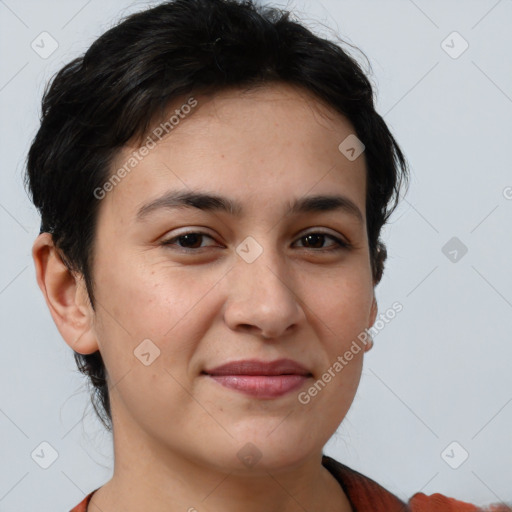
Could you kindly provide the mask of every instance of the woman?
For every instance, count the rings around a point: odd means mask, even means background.
[[[373,346],[368,334],[378,312],[374,291],[382,276],[387,251],[379,236],[408,177],[406,159],[373,104],[372,86],[355,61],[336,45],[318,37],[280,11],[228,0],[175,0],[131,16],[99,38],[84,55],[61,69],[44,97],[42,124],[29,151],[27,179],[33,199],[42,216],[41,233],[32,247],[37,279],[61,335],[74,351],[77,364],[95,386],[94,405],[105,426],[113,431],[115,462],[113,479],[87,496],[72,511],[245,511],[478,510],[474,506],[442,496],[416,493],[407,504],[370,479],[321,453],[349,410],[360,380],[364,354]]]

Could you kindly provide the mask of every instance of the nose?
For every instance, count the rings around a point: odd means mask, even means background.
[[[270,250],[265,250],[255,261],[249,263],[240,258],[229,275],[228,282],[228,296],[224,311],[224,318],[227,325],[234,331],[255,334],[267,339],[276,339],[288,335],[299,327],[304,320],[305,316],[298,297],[291,274],[279,257],[272,255]]]

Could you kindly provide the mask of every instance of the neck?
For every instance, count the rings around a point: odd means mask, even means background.
[[[112,478],[94,494],[89,504],[88,512],[112,512],[116,510],[127,512],[138,512],[145,509],[154,512],[237,512],[241,510],[245,512],[318,512],[348,512],[352,510],[343,489],[334,477],[322,464],[322,450],[292,464],[279,467],[265,467],[262,462],[251,468],[242,469],[221,465],[217,466],[210,461],[190,459],[189,454],[185,455],[150,441],[141,431],[130,428],[121,429],[114,427],[114,473]]]

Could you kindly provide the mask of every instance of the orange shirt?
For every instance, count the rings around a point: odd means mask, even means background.
[[[353,512],[480,512],[512,512],[512,507],[504,504],[491,505],[483,509],[471,504],[453,499],[440,494],[433,494],[429,496],[422,493],[417,493],[412,496],[407,504],[381,486],[373,480],[325,455],[322,460],[322,464],[330,471],[340,484],[352,506]],[[83,501],[69,512],[87,512],[87,506],[95,490],[85,497]]]

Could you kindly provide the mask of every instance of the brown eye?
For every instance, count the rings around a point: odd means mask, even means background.
[[[304,243],[305,248],[309,248],[314,250],[323,251],[331,251],[345,249],[349,248],[351,246],[349,244],[334,236],[326,233],[318,232],[313,232],[302,236],[299,240]],[[331,239],[335,243],[329,248],[324,248],[323,246],[326,239]]]
[[[161,242],[161,246],[173,246],[173,245],[186,250],[191,250],[198,249],[204,247],[201,243],[205,237],[213,240],[213,238],[205,233],[197,232],[188,232],[169,239]]]

